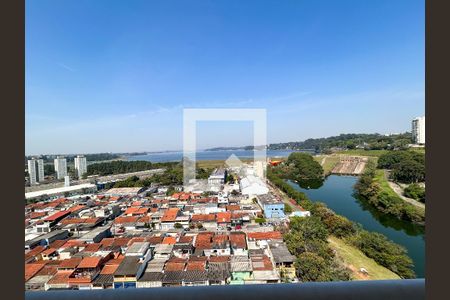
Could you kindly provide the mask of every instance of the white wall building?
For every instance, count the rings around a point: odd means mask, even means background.
[[[55,170],[57,174],[57,179],[64,179],[64,178],[67,174],[67,160],[62,156],[58,156],[58,157],[54,159],[54,164]]]
[[[43,159],[38,159],[32,158],[34,159],[28,160],[28,169],[30,184],[35,184],[44,180],[44,164]]]
[[[412,139],[414,144],[425,144],[425,116],[421,117],[418,117],[412,120]]]
[[[74,158],[75,169],[77,170],[78,177],[82,179],[83,173],[84,175],[87,171],[87,166],[86,157],[82,155],[78,155],[78,156]]]
[[[257,195],[268,194],[269,190],[264,182],[259,177],[252,175],[248,175],[240,180],[240,188],[241,192],[243,195],[247,195],[251,197]]]

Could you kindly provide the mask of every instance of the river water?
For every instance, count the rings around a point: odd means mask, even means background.
[[[423,278],[425,275],[425,250],[424,227],[412,224],[381,213],[366,203],[360,200],[355,196],[353,187],[359,178],[352,176],[346,176],[330,175],[323,183],[323,185],[308,189],[300,186],[296,183],[291,181],[287,182],[296,189],[304,193],[313,201],[319,201],[324,203],[337,213],[344,216],[353,221],[361,224],[364,229],[381,233],[390,239],[406,248],[415,265],[414,269],[418,278]]]

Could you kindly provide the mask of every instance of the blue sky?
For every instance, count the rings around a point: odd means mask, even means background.
[[[238,1],[234,0],[148,1],[26,0],[26,154],[115,152],[173,150],[182,148],[182,108],[267,108],[268,142],[297,141],[312,137],[323,137],[345,133],[388,133],[409,131],[412,117],[425,114],[424,61],[424,1],[408,0],[380,0]],[[251,145],[252,125],[246,122],[212,122],[198,126],[198,147]]]

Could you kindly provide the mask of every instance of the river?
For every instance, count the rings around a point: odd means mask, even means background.
[[[353,176],[347,176],[329,175],[323,183],[323,185],[308,189],[300,187],[297,183],[290,181],[287,182],[296,189],[304,193],[313,201],[319,201],[324,203],[337,213],[344,216],[353,221],[361,224],[365,230],[378,232],[383,234],[393,241],[405,247],[414,263],[414,270],[418,278],[423,278],[425,275],[425,248],[424,227],[412,224],[381,213],[354,195],[354,186],[358,178]]]

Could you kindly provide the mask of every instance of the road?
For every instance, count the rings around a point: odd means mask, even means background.
[[[425,209],[425,204],[414,199],[410,198],[407,197],[403,195],[403,188],[398,184],[389,180],[388,174],[389,173],[385,170],[384,174],[387,181],[392,190],[402,199],[407,202],[415,206]]]

